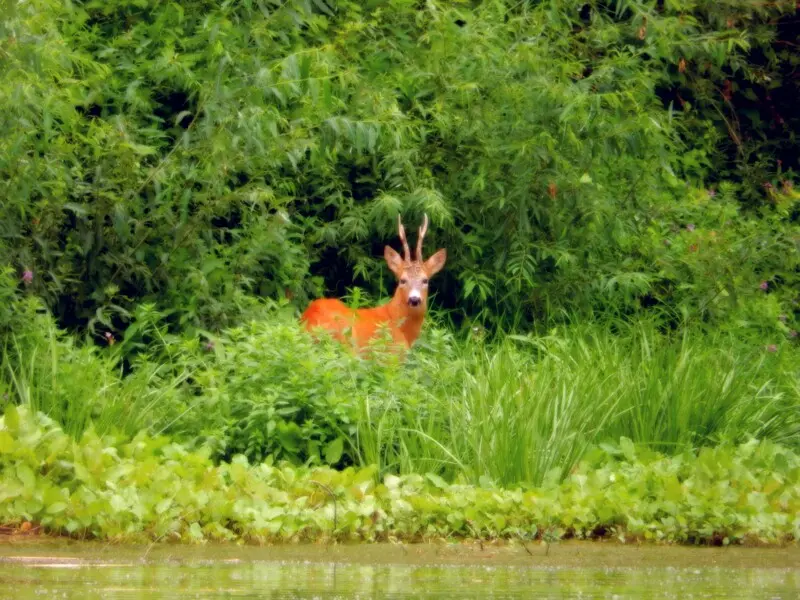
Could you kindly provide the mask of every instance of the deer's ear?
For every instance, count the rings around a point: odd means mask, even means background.
[[[424,268],[429,277],[433,276],[437,273],[444,267],[446,260],[446,249],[440,249],[426,260],[424,264]]]
[[[402,272],[403,266],[403,259],[398,253],[389,246],[385,246],[384,253],[384,257],[390,270],[399,278]]]

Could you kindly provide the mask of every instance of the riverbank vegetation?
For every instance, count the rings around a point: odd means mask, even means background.
[[[587,538],[611,535],[623,540],[654,540],[727,544],[745,541],[767,543],[796,539],[800,533],[800,455],[767,442],[722,447],[668,457],[636,447],[628,439],[588,454],[570,474],[551,473],[539,487],[531,490],[478,487],[458,482],[449,484],[433,473],[386,477],[376,482],[374,468],[337,470],[262,463],[251,466],[243,456],[215,466],[205,453],[193,453],[166,439],[138,435],[130,440],[103,438],[88,430],[78,441],[64,433],[48,418],[13,408],[6,411],[0,428],[0,455],[4,500],[0,506],[0,518],[7,520],[26,515],[49,531],[114,540],[240,540],[266,542],[316,539],[349,540],[413,540],[465,537],[553,541],[567,537]]]
[[[608,534],[685,541],[797,540],[797,453],[800,449],[800,197],[797,191],[797,9],[794,2],[755,3],[739,0],[701,7],[692,2],[349,2],[309,1],[62,2],[35,0],[12,5],[0,24],[0,288],[1,518],[14,526],[33,521],[50,531],[103,537],[285,539],[298,537],[551,536]],[[326,293],[357,307],[387,299],[394,285],[381,258],[384,244],[396,245],[396,214],[411,223],[428,213],[430,247],[447,247],[448,264],[432,285],[431,309],[422,336],[404,362],[378,348],[368,361],[327,340],[314,344],[296,322],[308,300]]]

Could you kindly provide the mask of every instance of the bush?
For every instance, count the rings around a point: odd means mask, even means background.
[[[718,198],[700,204],[680,176],[699,186],[717,167],[722,121],[708,116],[729,106],[714,90],[730,70],[765,71],[747,61],[745,50],[771,47],[774,24],[793,3],[727,3],[711,9],[678,2],[656,7],[637,1],[611,8],[605,3],[495,3],[426,5],[399,0],[389,10],[359,3],[289,2],[60,2],[37,0],[13,6],[4,23],[4,83],[0,91],[0,168],[4,201],[0,211],[0,235],[10,243],[0,253],[0,263],[35,272],[34,288],[66,328],[120,332],[139,303],[147,300],[169,315],[171,326],[220,330],[248,319],[246,296],[291,297],[300,305],[326,288],[339,296],[354,283],[374,294],[387,288],[379,248],[394,237],[397,213],[413,224],[427,210],[432,220],[430,245],[449,247],[448,267],[437,283],[437,303],[463,316],[508,328],[557,319],[562,312],[629,314],[654,305],[674,323],[683,312],[717,324],[737,311],[755,285],[768,280],[784,312],[797,311],[786,300],[798,300],[797,197],[778,181],[793,174],[764,158],[758,172],[775,180],[768,191],[758,180],[758,203],[749,183],[721,189]],[[664,250],[672,229],[706,221],[724,241],[699,245],[696,256]],[[674,111],[658,95],[675,86],[689,86],[704,112]],[[719,263],[733,271],[744,256],[753,266],[744,272],[720,273]],[[769,55],[772,71],[792,58]],[[761,213],[739,214],[741,202]]]

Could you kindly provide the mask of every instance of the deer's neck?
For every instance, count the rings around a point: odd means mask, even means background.
[[[420,334],[425,314],[425,310],[420,310],[410,311],[407,305],[402,299],[395,295],[385,306],[387,311],[387,315],[394,325],[401,331],[410,347]]]

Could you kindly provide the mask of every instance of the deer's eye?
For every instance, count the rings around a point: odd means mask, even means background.
[[[403,285],[407,284],[407,279],[405,278],[401,278],[400,280],[400,284]]]
[[[427,278],[423,278],[422,280],[422,284],[425,285],[427,285],[429,280]]]

